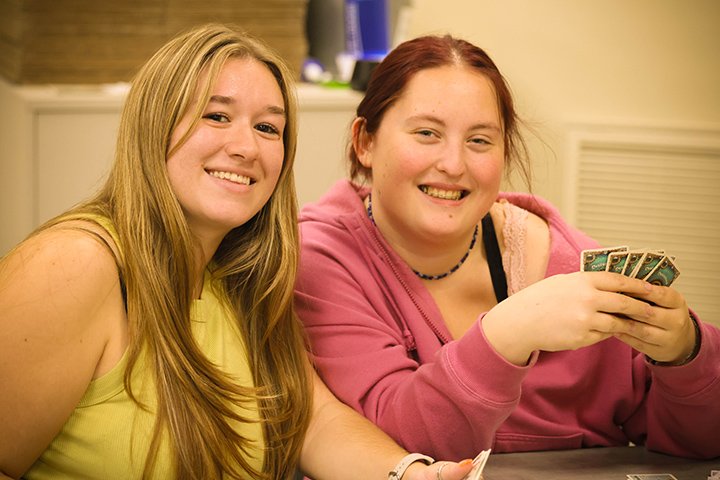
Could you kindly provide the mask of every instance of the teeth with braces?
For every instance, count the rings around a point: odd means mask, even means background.
[[[453,200],[459,200],[462,196],[462,192],[457,190],[442,190],[432,187],[425,186],[421,186],[420,189],[426,194],[433,197],[442,199]]]
[[[210,175],[220,179],[228,180],[234,183],[245,185],[250,185],[251,181],[249,177],[238,175],[234,173],[219,171],[208,171]]]

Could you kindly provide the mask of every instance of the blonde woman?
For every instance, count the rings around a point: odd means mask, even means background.
[[[363,479],[403,478],[458,480],[470,470],[469,464],[434,463],[419,456],[409,457],[376,428],[332,397],[308,364],[302,333],[291,305],[297,261],[296,203],[292,169],[296,144],[297,114],[291,79],[282,61],[260,42],[232,28],[211,24],[183,34],[162,47],[136,75],[122,115],[114,165],[105,186],[94,198],[45,224],[2,260],[0,272],[0,477],[36,479],[79,478],[290,479],[298,465],[312,478]]]

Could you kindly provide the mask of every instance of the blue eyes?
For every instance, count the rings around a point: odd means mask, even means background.
[[[229,118],[226,115],[218,113],[211,113],[203,116],[203,118],[206,118],[216,122],[225,123],[229,122]]]
[[[274,135],[280,135],[280,130],[272,124],[266,123],[260,123],[256,125],[253,128],[262,133]],[[203,118],[209,120],[213,122],[224,124],[231,122],[229,116],[223,113],[209,113],[204,115],[203,114]]]
[[[275,134],[279,134],[279,130],[272,125],[268,124],[260,124],[256,126],[255,125],[255,129],[264,133]]]

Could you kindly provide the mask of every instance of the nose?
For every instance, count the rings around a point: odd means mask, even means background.
[[[465,172],[466,168],[463,147],[461,146],[447,145],[447,147],[440,152],[440,157],[436,164],[436,169],[450,177],[459,177]]]
[[[253,160],[257,157],[259,149],[257,134],[256,130],[250,125],[238,125],[228,130],[225,140],[225,151],[230,156],[238,159]]]

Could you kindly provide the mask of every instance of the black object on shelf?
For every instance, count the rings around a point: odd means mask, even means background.
[[[364,92],[367,88],[370,77],[374,69],[379,63],[379,61],[363,60],[357,60],[355,64],[350,83],[351,88],[355,90]]]

